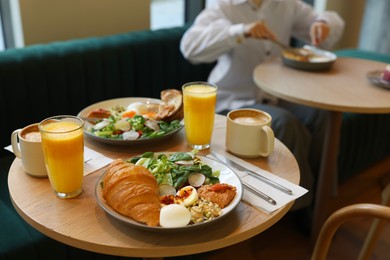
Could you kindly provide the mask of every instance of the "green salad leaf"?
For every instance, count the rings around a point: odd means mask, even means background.
[[[141,165],[149,169],[156,179],[159,185],[167,184],[177,189],[179,189],[184,186],[188,181],[188,176],[192,173],[201,173],[206,177],[205,184],[210,184],[219,183],[219,177],[220,173],[219,170],[213,172],[212,168],[201,161],[196,155],[198,151],[196,149],[189,152],[178,152],[171,154],[159,154],[157,155],[152,152],[147,152],[139,156],[130,158],[127,161],[137,165]]]
[[[174,120],[169,122],[158,120],[154,120],[141,115],[136,114],[131,118],[122,118],[122,114],[125,112],[123,107],[116,106],[110,108],[111,117],[105,118],[99,121],[94,125],[90,126],[87,130],[93,135],[104,138],[122,140],[126,140],[149,139],[163,136],[169,133],[181,128],[182,126],[179,120]]]

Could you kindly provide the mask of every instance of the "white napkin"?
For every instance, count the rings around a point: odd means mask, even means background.
[[[84,167],[84,176],[85,176],[98,170],[106,166],[111,163],[113,159],[107,157],[87,147],[84,147],[84,162],[85,160]]]
[[[84,176],[88,175],[106,166],[114,160],[112,159],[107,157],[87,147],[84,147]],[[11,152],[13,152],[12,145],[3,148]]]
[[[284,186],[292,191],[292,195],[289,195],[251,176],[244,172],[233,169],[240,178],[243,183],[248,183],[251,187],[255,188],[264,193],[272,198],[276,201],[276,205],[272,205],[272,204],[259,197],[247,189],[243,185],[244,191],[242,200],[249,204],[262,210],[269,214],[302,196],[309,191],[302,187],[273,174],[267,171],[253,165],[243,160],[231,155],[224,154],[224,156],[246,168],[255,172]],[[219,160],[211,155],[207,156]]]

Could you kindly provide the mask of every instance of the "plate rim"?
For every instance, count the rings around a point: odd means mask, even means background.
[[[308,45],[304,45],[302,48],[310,50],[315,53],[323,53],[330,57],[330,61],[318,62],[314,62],[298,61],[294,59],[292,59],[286,58],[282,53],[281,56],[282,60],[285,65],[292,68],[301,70],[310,71],[317,71],[330,69],[333,64],[334,63],[335,63],[338,57],[336,53],[329,51],[317,48],[313,46]]]
[[[381,72],[382,74],[384,70],[373,70],[368,72],[367,72],[366,76],[371,84],[375,85],[375,86],[387,89],[390,89],[390,81],[386,81],[382,79],[379,75]]]
[[[227,206],[230,207],[228,212],[223,212],[223,214],[214,220],[201,223],[197,224],[189,225],[184,227],[180,227],[168,228],[159,226],[155,227],[148,226],[123,215],[117,212],[108,205],[102,197],[101,192],[101,186],[100,184],[105,175],[106,175],[107,171],[101,174],[98,179],[95,186],[95,197],[99,205],[103,210],[107,214],[119,221],[132,227],[142,230],[160,232],[172,232],[193,230],[201,228],[206,227],[214,223],[223,219],[236,209],[239,204],[241,203],[244,191],[241,180],[238,174],[230,167],[224,163],[212,158],[205,156],[197,155],[203,162],[203,159],[210,160],[219,165],[230,171],[230,176],[232,173],[238,184],[238,188],[236,185],[237,192],[235,197],[233,200],[234,204]],[[169,151],[165,152],[154,152],[154,154],[171,154],[176,152],[174,151]]]
[[[172,136],[180,131],[184,126],[181,122],[181,127],[180,127],[173,131],[169,133],[162,136],[148,139],[124,140],[105,138],[96,136],[87,131],[86,126],[88,124],[85,124],[84,129],[84,133],[90,138],[98,142],[113,145],[119,145],[123,146],[128,145],[137,145],[144,144],[157,143],[166,139]],[[78,112],[77,116],[81,117],[86,116],[85,112],[93,108],[93,107],[97,107],[101,104],[107,103],[124,102],[127,100],[131,101],[126,103],[129,104],[141,101],[145,101],[149,100],[153,103],[161,103],[161,99],[144,97],[123,97],[121,98],[114,98],[100,101],[90,105],[84,108]]]

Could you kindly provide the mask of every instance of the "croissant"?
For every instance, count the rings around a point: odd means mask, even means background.
[[[147,224],[149,226],[159,226],[159,221],[160,211],[159,190],[157,182],[155,178],[149,170],[144,167],[125,162],[121,159],[116,159],[111,163],[107,172],[103,180],[102,196],[106,201],[114,210],[139,222]]]

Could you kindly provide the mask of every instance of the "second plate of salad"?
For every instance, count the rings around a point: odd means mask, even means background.
[[[145,98],[118,98],[99,102],[89,106],[78,113],[78,116],[85,119],[84,133],[89,137],[99,142],[118,145],[132,145],[154,143],[162,141],[178,133],[183,128],[183,124],[178,120],[169,121],[157,120],[153,118],[157,111],[158,105],[161,101],[159,99]],[[96,118],[99,113],[101,113],[102,118]]]

